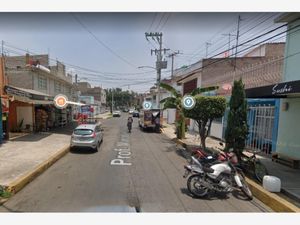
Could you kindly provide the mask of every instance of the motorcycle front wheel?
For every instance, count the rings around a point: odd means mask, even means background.
[[[187,187],[189,191],[193,196],[201,198],[208,194],[208,188],[203,185],[202,182],[202,175],[196,174],[191,176],[190,176],[187,181]]]
[[[268,175],[268,172],[266,168],[261,162],[257,160],[254,165],[255,175],[257,180],[261,183],[263,182],[263,177],[266,175]]]
[[[253,195],[245,179],[245,176],[243,174],[239,173],[238,175],[240,180],[242,184],[242,187],[240,188],[241,190],[246,196],[249,200],[252,200],[253,199]]]

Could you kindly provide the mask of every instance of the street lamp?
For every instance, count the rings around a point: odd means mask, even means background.
[[[153,69],[157,71],[157,84],[156,82],[157,88],[156,104],[156,106],[159,110],[160,108],[160,74],[159,70],[160,70],[158,66],[157,68],[150,66],[140,66],[138,67],[139,69],[144,68],[149,68]]]
[[[146,68],[150,68],[156,70],[156,68],[151,66],[139,66],[138,69]]]

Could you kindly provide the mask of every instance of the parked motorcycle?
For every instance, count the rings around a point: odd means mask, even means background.
[[[251,200],[253,197],[252,193],[247,184],[243,172],[238,168],[234,166],[230,160],[233,156],[229,156],[225,154],[221,153],[225,159],[227,160],[223,162],[219,162],[215,161],[215,164],[207,166],[205,163],[200,163],[196,158],[192,156],[192,163],[184,166],[185,170],[184,178],[188,177],[187,184],[188,189],[191,194],[197,197],[203,197],[207,195],[211,192],[228,193],[232,192],[234,190],[239,190],[243,192],[247,198]],[[208,160],[213,156],[208,156]]]
[[[241,161],[238,161],[237,157],[234,157],[230,158],[230,159],[234,166],[241,168],[243,171],[245,173],[252,176],[257,179],[260,183],[262,183],[263,177],[268,174],[268,172],[266,168],[260,161],[256,156],[256,153],[260,152],[259,151],[255,151],[245,150],[248,152],[252,153],[251,157],[243,153],[242,153],[241,157]],[[211,155],[205,151],[200,147],[195,147],[197,148],[192,149],[192,156],[193,156],[201,162],[199,163],[204,163],[204,164],[208,163],[212,164],[216,161],[226,161],[226,159],[223,155],[225,154],[230,157],[233,153],[229,153],[223,152],[223,154],[216,153],[215,154],[211,154],[212,158],[209,160],[207,160],[207,157]],[[223,146],[222,142],[220,145]],[[222,152],[222,149],[218,149],[221,150]]]

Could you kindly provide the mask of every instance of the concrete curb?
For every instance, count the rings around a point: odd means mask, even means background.
[[[276,212],[300,212],[300,208],[299,208],[293,204],[273,193],[269,192],[266,190],[260,185],[256,183],[248,178],[246,178],[246,180],[254,196],[269,207]],[[171,139],[177,144],[178,144],[182,145],[185,149],[188,145],[181,140],[176,138]]]
[[[11,183],[7,186],[6,190],[12,194],[14,194],[16,193],[42,173],[52,165],[58,160],[64,156],[67,152],[69,152],[70,147],[69,144],[65,146],[59,151],[59,152],[52,156],[48,159],[39,165],[31,171],[24,175],[19,178]]]
[[[300,212],[300,208],[299,208],[293,204],[273,193],[269,192],[263,188],[263,187],[251,180],[247,178],[246,179],[246,180],[254,196],[272,209],[276,212]]]
[[[5,203],[8,199],[9,198],[0,198],[0,206]]]

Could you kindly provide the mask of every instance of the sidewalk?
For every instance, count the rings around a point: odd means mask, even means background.
[[[62,157],[69,151],[70,140],[70,136],[77,123],[72,123],[65,127],[61,128],[57,128],[49,132],[31,133],[24,136],[17,137],[0,145],[0,186],[2,186],[10,192],[15,193],[25,186],[28,183]],[[107,119],[111,117],[111,115],[108,111],[104,113],[95,116],[100,119]],[[0,197],[0,204],[7,200]]]
[[[70,134],[72,130],[73,126],[71,125],[67,127],[60,128],[50,132],[32,133],[22,137],[16,138],[1,145],[0,150],[0,186],[10,187],[13,183],[14,184],[32,171],[36,170],[40,165],[58,154],[63,150],[67,151],[69,146],[70,140]]]
[[[258,156],[263,164],[266,166],[270,175],[275,176],[281,179],[282,193],[293,200],[295,200],[293,203],[300,207],[300,169],[293,169],[275,162],[272,162],[271,158],[269,158],[262,156]],[[186,132],[186,138],[181,141],[188,146],[187,147],[195,145],[200,145],[200,141],[199,137],[196,133]],[[176,134],[174,133],[175,129],[174,125],[164,123],[163,133],[171,139],[176,139]],[[209,137],[206,140],[207,147],[219,148],[219,141]]]

